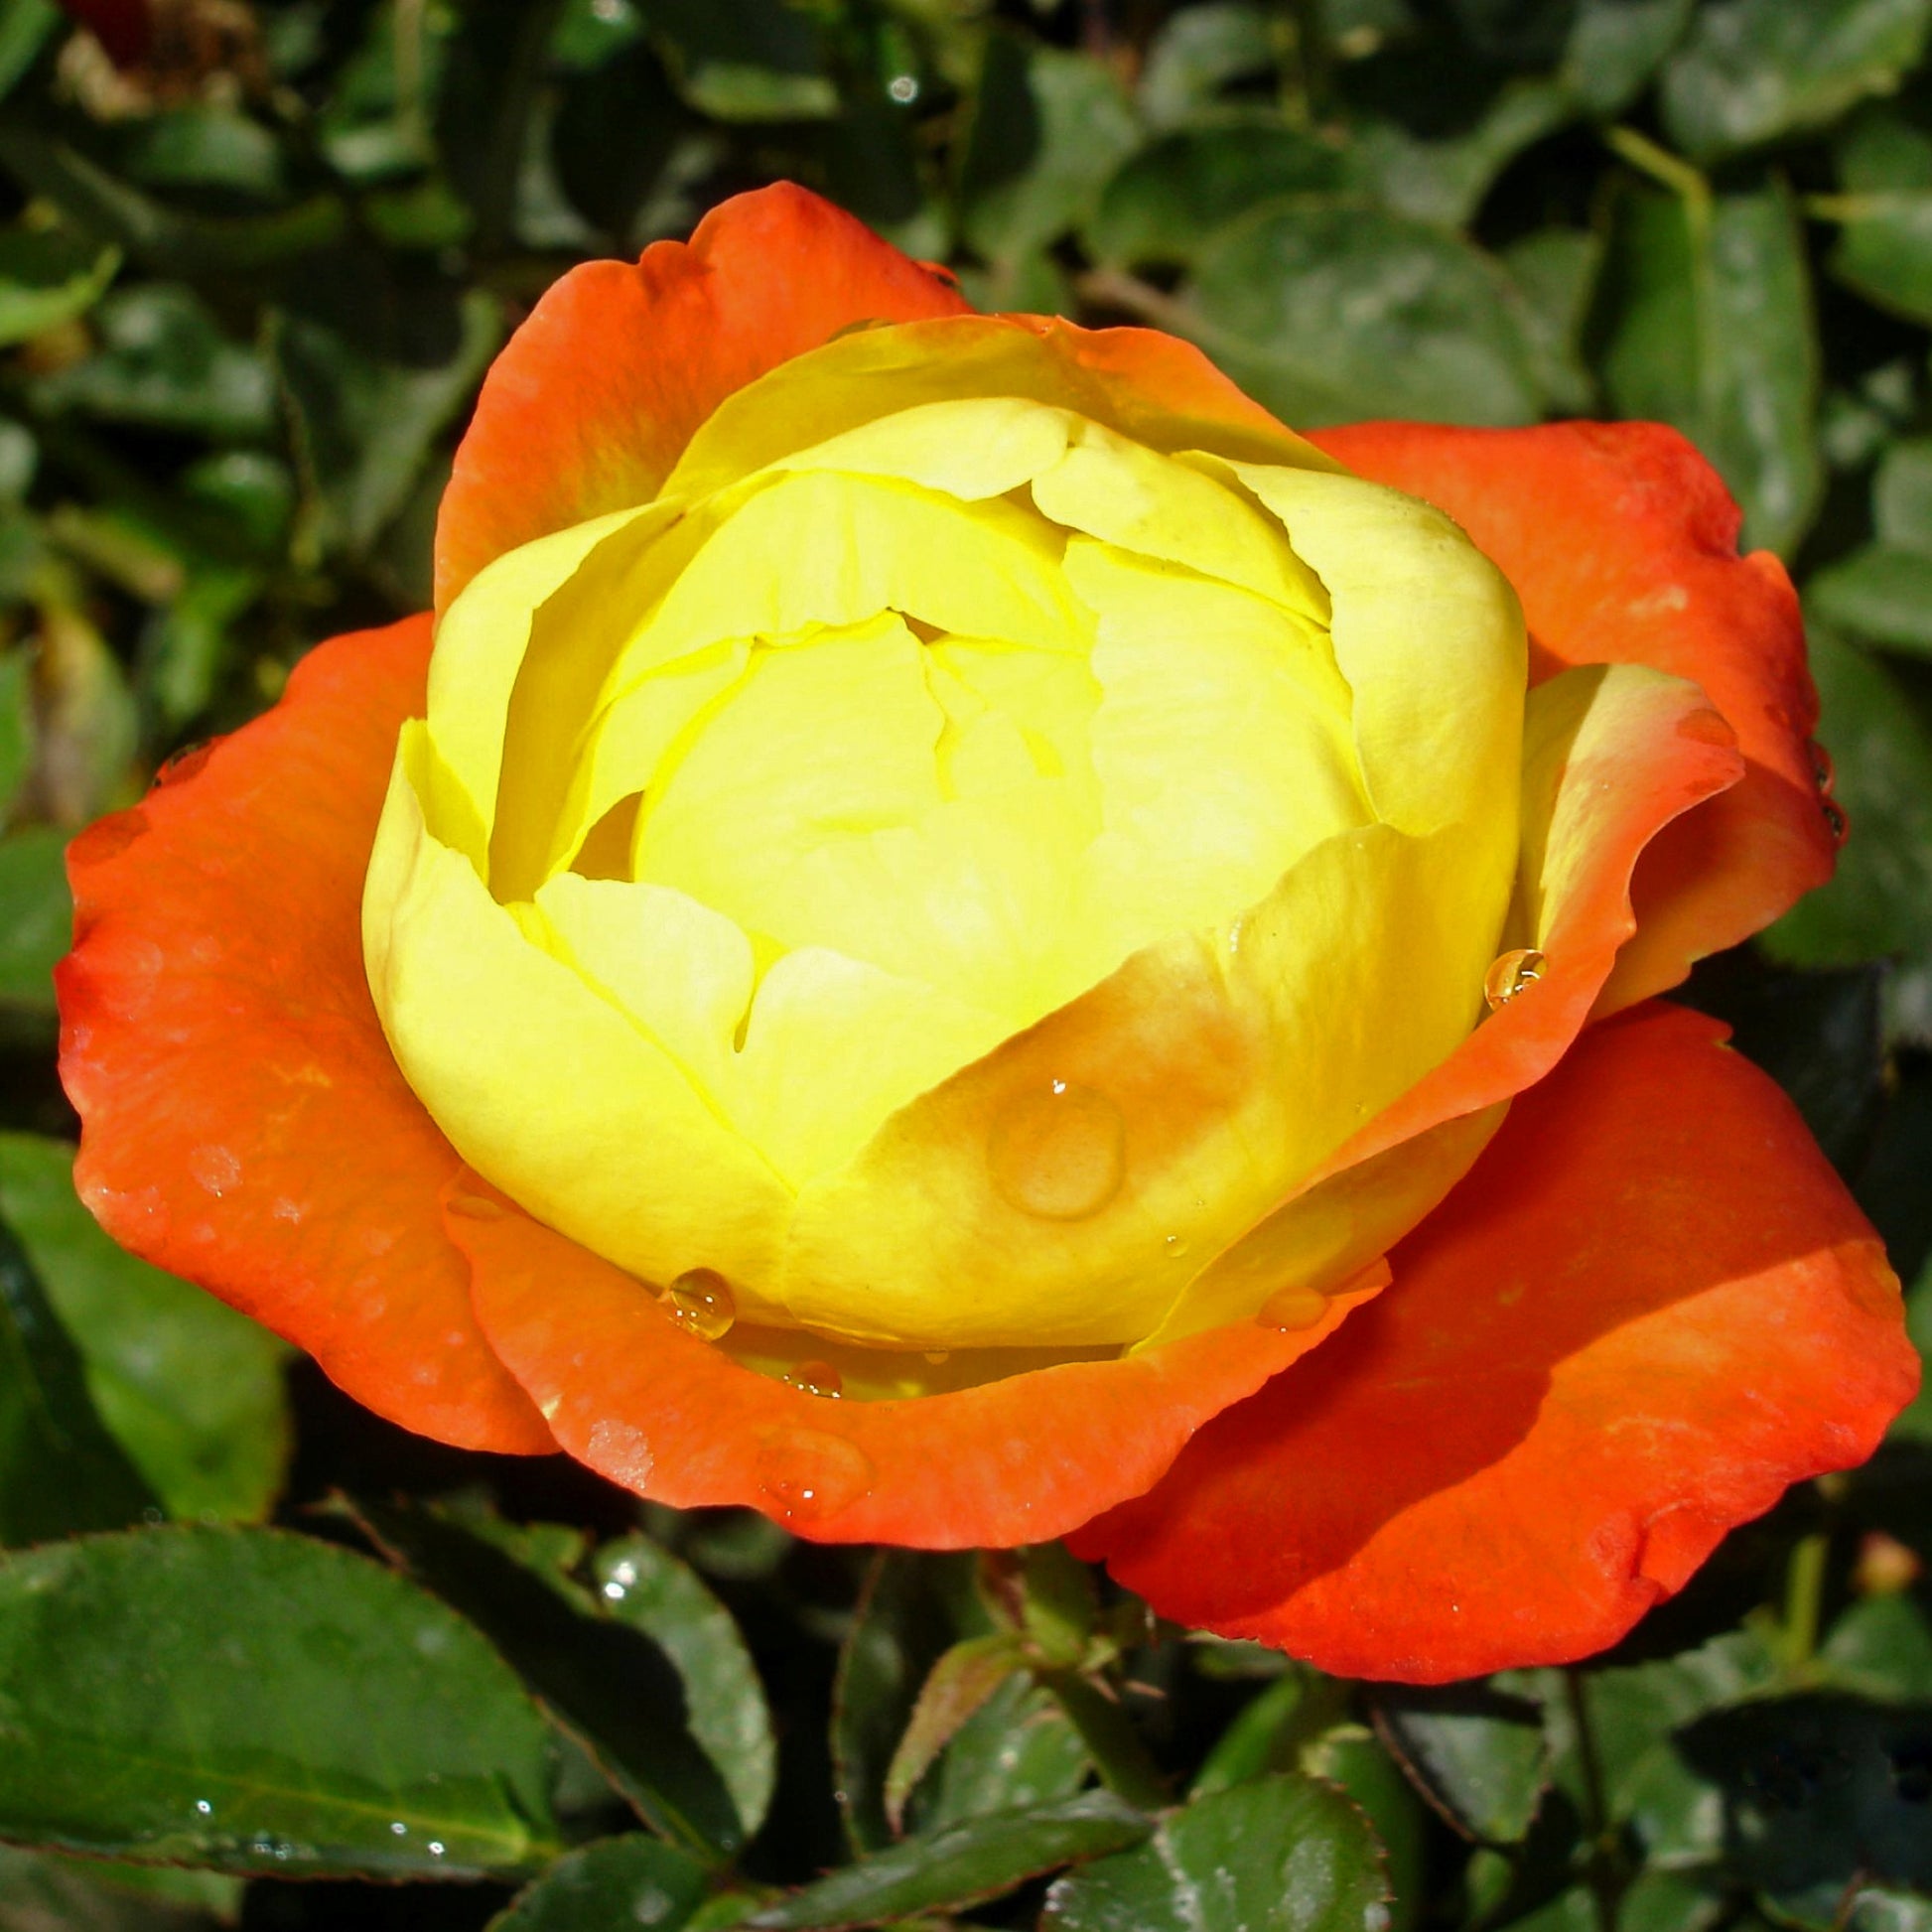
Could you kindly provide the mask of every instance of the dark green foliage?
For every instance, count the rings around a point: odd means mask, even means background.
[[[832,195],[913,254],[950,263],[973,301],[1178,331],[1298,425],[1388,415],[1505,426],[1562,414],[1661,417],[1698,442],[1804,594],[1838,793],[1856,827],[1834,883],[1689,989],[1787,1089],[1890,1244],[1922,1349],[1932,1340],[1932,0],[184,0],[199,26],[158,69],[117,72],[49,0],[0,0],[0,1932],[321,1932],[321,1928],[1024,1927],[1072,1932],[1932,1932],[1932,1393],[1867,1469],[1792,1496],[1605,1659],[1427,1691],[1340,1682],[1252,1647],[1188,1638],[1051,1549],[986,1559],[811,1549],[753,1516],[642,1510],[579,1469],[441,1451],[376,1424],[247,1322],[112,1248],[72,1195],[50,972],[67,939],[66,838],[139,792],[164,759],[258,713],[316,638],[422,607],[438,496],[483,368],[544,288],[572,263],[683,234],[723,196],[784,175]]]

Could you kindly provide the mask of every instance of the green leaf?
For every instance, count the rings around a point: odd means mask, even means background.
[[[1218,108],[1220,91],[1231,82],[1269,74],[1280,60],[1287,39],[1282,18],[1265,7],[1236,0],[1209,0],[1172,14],[1150,45],[1137,89],[1138,105],[1151,126],[1173,129],[1211,115]]]
[[[1448,138],[1419,139],[1394,120],[1369,119],[1359,123],[1348,159],[1348,178],[1373,194],[1394,212],[1454,228],[1471,220],[1498,175],[1519,153],[1573,119],[1574,105],[1566,89],[1546,79],[1518,79],[1505,84],[1470,127]]]
[[[1622,202],[1607,278],[1608,309],[1602,375],[1616,414],[1667,421],[1697,442],[1743,506],[1746,543],[1789,552],[1811,523],[1823,486],[1823,467],[1816,436],[1819,355],[1816,323],[1800,228],[1787,192],[1773,185],[1752,193],[1682,198],[1635,188]]]
[[[120,264],[120,252],[58,230],[13,230],[0,234],[0,347],[28,341],[91,309],[109,286]]]
[[[1920,1387],[1911,1404],[1894,1420],[1890,1433],[1901,1442],[1932,1443],[1932,1259],[1928,1259],[1906,1296],[1907,1332],[1920,1356],[1923,1373]]]
[[[631,1536],[599,1548],[594,1567],[607,1614],[642,1631],[666,1652],[683,1683],[691,1732],[723,1777],[737,1808],[743,1839],[755,1838],[768,1811],[776,1775],[776,1750],[769,1710],[752,1657],[733,1617],[690,1568],[645,1536]]]
[[[957,1624],[948,1599],[970,1574],[971,1559],[882,1553],[873,1564],[842,1646],[833,1690],[830,1743],[838,1801],[848,1841],[857,1853],[891,1845],[896,1838],[886,1814],[883,1793],[889,1765],[909,1723],[920,1687],[952,1639]]]
[[[377,360],[335,331],[294,316],[282,316],[273,334],[275,365],[297,423],[299,452],[324,548],[361,555],[400,510],[437,438],[471,398],[477,383],[502,337],[502,309],[488,293],[473,288],[444,316],[435,352],[423,362]]]
[[[45,1015],[56,1011],[51,970],[71,944],[71,902],[65,873],[65,851],[69,834],[57,826],[32,826],[0,836],[0,1010]]]
[[[907,1799],[936,1757],[959,1730],[1023,1665],[1019,1645],[1010,1634],[1003,1632],[964,1640],[942,1653],[923,1683],[904,1731],[888,1767],[883,1794],[887,1818],[895,1833],[900,1828]]]
[[[54,0],[6,0],[0,7],[0,98],[9,93],[29,68],[63,17]]]
[[[48,1302],[25,1249],[4,1221],[0,1221],[0,1545],[18,1546],[79,1531],[123,1527],[157,1512],[151,1492],[101,1423],[88,1396],[78,1353]]]
[[[1643,90],[1690,22],[1695,0],[1581,0],[1565,49],[1560,75],[1562,85],[1585,111],[1603,119],[1621,113]]]
[[[1727,1863],[1746,1881],[1768,1893],[1781,1912],[1816,1925],[1834,1925],[1843,1895],[1856,1878],[1932,1888],[1932,1834],[1926,1831],[1927,1800],[1932,1794],[1932,1706],[1893,1710],[1836,1694],[1812,1693],[1758,1701],[1713,1713],[1676,1733],[1684,1760],[1723,1791]]]
[[[0,826],[4,826],[27,778],[33,758],[34,726],[32,706],[33,688],[33,662],[30,650],[17,647],[0,650]],[[5,942],[0,940],[0,956],[4,956]]]
[[[125,173],[145,186],[166,189],[214,190],[256,201],[273,201],[285,187],[282,150],[271,130],[229,106],[200,103],[178,107],[136,124],[124,156]]]
[[[1539,1705],[1482,1683],[1434,1689],[1384,1689],[1375,1700],[1376,1728],[1433,1806],[1467,1837],[1494,1845],[1516,1844],[1526,1836],[1552,1775],[1551,1750]]]
[[[1908,1593],[1869,1596],[1853,1603],[1837,1618],[1817,1655],[1817,1664],[1832,1684],[1878,1699],[1932,1704],[1932,1624]]]
[[[219,1873],[86,1861],[56,1854],[27,1852],[0,1846],[0,1932],[205,1932],[214,1922],[232,1925],[240,1915],[242,1879]]]
[[[267,1514],[279,1489],[289,1447],[289,1425],[280,1369],[290,1350],[276,1336],[198,1288],[137,1260],[107,1237],[73,1193],[71,1147],[32,1135],[0,1132],[0,1211],[17,1232],[84,1362],[88,1389],[104,1424],[172,1515],[255,1520]]]
[[[1106,1792],[1098,1791],[1032,1809],[987,1815],[907,1840],[835,1872],[750,1917],[746,1925],[769,1932],[859,1926],[936,1909],[962,1907],[1008,1892],[1029,1879],[1076,1861],[1102,1857],[1145,1840],[1151,1828],[1150,1821]]]
[[[1056,1881],[1048,1893],[1041,1932],[1375,1932],[1387,1922],[1387,1888],[1379,1848],[1363,1815],[1332,1787],[1299,1775],[1276,1775],[1210,1795],[1163,1819],[1152,1839],[1132,1852],[1107,1858]]]
[[[1866,1885],[1858,1891],[1840,1919],[1847,1932],[1932,1932],[1932,1898],[1900,1890]]]
[[[76,410],[106,421],[194,433],[223,441],[265,438],[275,426],[274,390],[270,371],[258,353],[227,342],[209,308],[191,288],[169,283],[150,283],[117,291],[100,302],[95,318],[102,345],[94,355],[39,383],[39,399],[49,410]]]
[[[1308,427],[1370,416],[1496,425],[1527,423],[1539,414],[1536,388],[1496,266],[1472,247],[1435,227],[1371,208],[1268,207],[1221,230],[1201,256],[1192,285],[1167,321],[1193,337],[1244,386],[1286,420]]]
[[[1365,1725],[1344,1722],[1312,1740],[1304,1752],[1300,1768],[1338,1787],[1364,1813],[1385,1856],[1391,1894],[1389,1932],[1404,1932],[1421,1918],[1428,1904],[1429,1823],[1422,1800],[1383,1743]]]
[[[1920,59],[1932,17],[1932,0],[1721,0],[1701,8],[1685,44],[1663,69],[1660,106],[1666,130],[1679,146],[1698,159],[1711,159],[1830,123],[1869,94],[1889,91]]]
[[[960,164],[959,195],[964,238],[989,264],[1012,264],[1087,221],[1109,180],[1145,137],[1125,94],[1103,67],[1078,56],[1032,45],[1006,31],[989,33],[970,128]]]
[[[1172,133],[1133,156],[1109,182],[1083,236],[1098,261],[1119,267],[1191,263],[1208,244],[1217,228],[1274,198],[1329,192],[1340,182],[1340,157],[1333,148],[1301,131],[1272,124],[1241,124]]]
[[[1831,883],[1808,896],[1770,929],[1762,941],[1774,956],[1800,965],[1846,964],[1895,953],[1916,957],[1932,956],[1932,732],[1893,671],[1821,625],[1813,625],[1809,660],[1821,697],[1820,741],[1830,749],[1838,767],[1836,794],[1850,817],[1852,830]]]
[[[960,1727],[914,1794],[909,1809],[919,1829],[929,1831],[990,1813],[1031,1809],[1074,1796],[1089,1780],[1092,1767],[1085,1744],[1057,1701],[1024,1674],[1015,1674]]]
[[[1833,276],[1879,306],[1914,321],[1932,322],[1932,137],[1891,113],[1874,109],[1857,117],[1838,140],[1837,156],[1843,195],[1823,207],[1840,224],[1840,238],[1829,259]]]
[[[1535,382],[1549,406],[1563,413],[1586,414],[1594,406],[1594,383],[1581,352],[1584,327],[1602,263],[1603,247],[1599,236],[1589,231],[1552,226],[1524,236],[1503,251],[1502,260],[1518,300],[1513,307]]]
[[[1932,555],[1880,543],[1869,545],[1814,575],[1807,587],[1807,602],[1821,621],[1871,642],[1920,655],[1932,655]]]
[[[670,1847],[640,1834],[594,1843],[564,1857],[489,1923],[488,1932],[673,1932],[687,1924],[709,1889],[707,1868]]]
[[[737,0],[723,7],[696,0],[641,0],[671,73],[687,101],[701,112],[727,122],[766,122],[825,118],[837,112],[837,95],[826,69],[824,50],[808,13],[775,0]]]
[[[20,1841],[100,1854],[279,1874],[512,1875],[538,1867],[558,1851],[547,1803],[547,1728],[508,1669],[470,1625],[378,1565],[312,1539],[263,1529],[172,1528],[72,1540],[0,1560],[0,1682],[7,1686],[8,1750],[0,1754],[0,1835]]]
[[[543,1545],[491,1521],[469,1523],[425,1508],[361,1504],[354,1512],[384,1552],[485,1633],[562,1727],[583,1744],[647,1823],[710,1864],[741,1843],[739,1815],[731,1793],[691,1730],[686,1692],[679,1672],[658,1641],[638,1625],[613,1620],[594,1596],[567,1577]]]

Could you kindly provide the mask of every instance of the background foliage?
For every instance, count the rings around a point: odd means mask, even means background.
[[[751,1516],[642,1511],[578,1468],[450,1453],[377,1425],[255,1328],[107,1244],[72,1197],[48,969],[66,944],[63,841],[184,749],[258,712],[313,639],[421,606],[437,492],[482,369],[528,302],[569,262],[681,233],[722,195],[786,174],[823,189],[916,254],[952,262],[975,300],[1176,329],[1295,423],[1388,414],[1510,425],[1557,413],[1661,416],[1696,438],[1804,587],[1839,790],[1857,824],[1838,882],[1692,989],[1789,1088],[1886,1235],[1932,1332],[1932,566],[1931,0],[171,0],[138,50],[139,7],[93,6],[124,67],[45,0],[0,1],[0,1932],[176,1928],[1034,1925],[1065,1932],[1491,1932],[1927,1931],[1932,1908],[1932,1398],[1865,1470],[1795,1493],[1608,1658],[1422,1694],[1335,1681],[1251,1648],[1187,1639],[1051,1549],[981,1560],[813,1550]]]

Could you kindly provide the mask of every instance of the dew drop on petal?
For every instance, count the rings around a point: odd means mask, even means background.
[[[212,741],[186,746],[164,761],[154,774],[152,789],[160,789],[192,777],[207,763],[215,748]]]
[[[943,1364],[950,1360],[951,1351],[944,1349],[933,1349],[923,1351],[923,1358],[927,1363],[935,1366]]]
[[[1169,1258],[1177,1259],[1185,1256],[1188,1251],[1188,1244],[1185,1237],[1177,1233],[1170,1233],[1164,1239],[1164,1252]]]
[[[1806,749],[1815,785],[1821,793],[1830,792],[1835,780],[1835,765],[1829,751],[1817,740],[1807,740]]]
[[[500,1202],[487,1196],[472,1193],[458,1193],[450,1196],[447,1204],[450,1212],[464,1218],[485,1221],[503,1218],[506,1210]]]
[[[842,1375],[835,1366],[822,1360],[812,1359],[796,1363],[784,1376],[786,1383],[806,1394],[831,1399],[839,1399],[843,1393]]]
[[[1317,1325],[1327,1311],[1327,1301],[1316,1291],[1295,1283],[1278,1291],[1261,1308],[1256,1316],[1259,1325],[1283,1331],[1298,1331]]]
[[[756,1467],[759,1487],[763,1500],[786,1522],[816,1522],[839,1515],[862,1499],[872,1489],[875,1467],[863,1449],[848,1440],[819,1431],[785,1427],[768,1433],[759,1449]]]
[[[1539,950],[1519,948],[1504,953],[1492,963],[1484,979],[1483,994],[1488,1007],[1493,1011],[1501,1008],[1543,977],[1547,968],[1546,956]]]
[[[735,1298],[727,1281],[713,1269],[701,1268],[680,1273],[663,1291],[659,1299],[666,1312],[680,1325],[708,1340],[719,1340],[729,1332],[737,1317]]]
[[[1828,797],[1823,800],[1821,807],[1828,831],[1835,845],[1843,844],[1849,832],[1849,823],[1846,813],[1836,800]]]
[[[1100,1211],[1119,1192],[1125,1169],[1125,1124],[1115,1102],[1091,1088],[1055,1079],[1042,1090],[1015,1095],[994,1127],[987,1154],[995,1188],[1010,1205],[1039,1219],[1080,1221]]]

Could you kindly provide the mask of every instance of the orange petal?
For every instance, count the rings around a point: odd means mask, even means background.
[[[440,612],[489,560],[533,539],[653,497],[691,435],[725,397],[778,364],[858,323],[906,321],[963,313],[967,306],[943,275],[911,261],[834,206],[788,183],[728,200],[705,216],[689,243],[655,242],[635,264],[602,260],[576,267],[551,286],[490,367],[443,499],[436,536],[436,604]]]
[[[537,1403],[559,1443],[594,1469],[644,1496],[680,1507],[750,1504],[815,1541],[882,1541],[921,1548],[1005,1546],[1051,1539],[1154,1482],[1200,1424],[1329,1337],[1351,1310],[1378,1293],[1386,1275],[1372,1270],[1332,1297],[1311,1326],[1291,1331],[1245,1324],[1195,1335],[1126,1359],[1062,1363],[953,1392],[904,1400],[851,1401],[810,1394],[744,1366],[670,1319],[645,1286],[548,1229],[471,1175],[451,1192],[448,1230],[472,1260],[475,1305],[491,1344]]]
[[[1452,515],[1513,582],[1546,669],[1595,662],[1641,662],[1695,681],[1735,731],[1748,764],[1743,782],[1674,825],[1645,855],[1634,886],[1639,922],[1598,1010],[1608,1012],[1680,983],[1695,960],[1747,938],[1832,874],[1836,841],[1817,792],[1807,740],[1817,721],[1817,698],[1806,670],[1799,608],[1781,564],[1766,552],[1739,559],[1735,547],[1740,515],[1713,470],[1677,432],[1657,425],[1569,423],[1519,430],[1468,430],[1405,424],[1372,424],[1322,431],[1313,441],[1361,474],[1421,495]]]
[[[1283,1647],[1338,1674],[1426,1682],[1586,1656],[1616,1640],[1649,1606],[1678,1589],[1730,1527],[1763,1513],[1791,1482],[1863,1460],[1915,1388],[1919,1371],[1879,1243],[1785,1099],[1767,1078],[1721,1044],[1725,1030],[1707,1018],[1659,1004],[1592,1030],[1549,1080],[1523,1098],[1466,1180],[1391,1256],[1395,1285],[1326,1348],[1200,1432],[1156,1490],[1082,1531],[1075,1545],[1174,1619]]]
[[[62,1075],[84,1124],[76,1176],[80,1193],[111,1235],[145,1259],[198,1283],[308,1350],[348,1394],[399,1424],[464,1447],[529,1452],[555,1449],[539,1418],[487,1349],[471,1312],[464,1262],[443,1236],[437,1192],[459,1162],[397,1073],[365,986],[359,918],[363,874],[402,719],[422,710],[431,625],[425,617],[323,644],[298,666],[278,707],[206,753],[189,755],[142,805],[89,827],[69,848],[77,943],[57,974],[63,1020]]]

